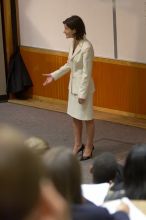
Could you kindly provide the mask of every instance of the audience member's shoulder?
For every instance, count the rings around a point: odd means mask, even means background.
[[[106,208],[91,205],[89,204],[77,204],[79,205],[75,204],[77,205],[72,205],[72,212],[73,220],[82,220],[80,219],[88,220],[92,220],[90,219],[94,220],[101,219],[99,220],[106,219],[110,219],[110,215]]]
[[[126,196],[125,194],[125,190],[123,189],[116,191],[109,191],[106,197],[105,198],[104,202],[105,200],[105,202],[108,201],[119,199],[120,199]]]

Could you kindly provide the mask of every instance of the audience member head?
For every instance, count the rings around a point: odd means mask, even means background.
[[[37,202],[39,197],[40,189],[39,183],[42,175],[42,169],[37,157],[30,150],[24,146],[24,136],[14,128],[8,126],[2,125],[0,128],[0,219],[5,220],[20,220],[24,218],[33,208]]]
[[[93,162],[93,164],[91,168],[91,172],[93,176],[93,183],[97,183],[96,184],[108,182],[109,184],[112,181],[114,181],[116,175],[117,169],[117,163],[116,159],[112,153],[108,152],[104,152],[96,157],[95,158]]]
[[[11,125],[7,124],[0,123],[0,140],[2,145],[2,142],[9,144],[18,145],[24,141],[26,137],[24,133],[19,129]]]
[[[32,151],[32,150],[25,146],[24,141],[25,139],[23,134],[16,129],[7,125],[0,125],[0,220],[25,220],[27,219],[32,220],[36,219],[61,220],[69,220],[70,218],[69,210],[67,204],[60,194],[56,190],[53,185],[49,181],[44,178],[44,169],[40,157]]]
[[[82,202],[81,189],[81,171],[79,162],[75,156],[74,156],[70,150],[64,147],[57,147],[49,150],[44,156],[44,162],[46,169],[46,173],[48,178],[51,179],[58,191],[70,204],[73,203],[77,204]]]
[[[30,138],[26,139],[25,144],[27,146],[31,149],[36,153],[39,155],[42,155],[50,149],[49,144],[48,142],[41,138],[36,136],[31,136],[33,137],[28,137]]]
[[[138,145],[134,145],[133,147],[128,154],[128,155],[125,162],[124,171],[124,184],[126,192],[126,195],[131,199],[146,199],[146,144],[136,144]]]

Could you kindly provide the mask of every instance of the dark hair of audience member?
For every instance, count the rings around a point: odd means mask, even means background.
[[[92,171],[93,179],[93,183],[97,183],[96,184],[108,182],[109,183],[110,181],[114,181],[116,175],[117,167],[117,163],[115,158],[113,154],[109,152],[104,152],[96,157],[93,162]]]
[[[49,179],[51,179],[59,193],[71,204],[74,203],[74,204],[78,204],[82,203],[81,188],[81,171],[79,162],[75,156],[73,155],[71,151],[64,147],[57,147],[49,150],[44,156],[44,162],[46,169],[46,174]]]
[[[129,153],[125,162],[124,171],[124,187],[126,192],[126,196],[131,199],[138,199],[143,200],[141,199],[146,199],[146,144],[138,144],[134,146],[133,147]]]
[[[24,145],[24,140],[19,137],[19,133],[12,129],[7,126],[0,128],[0,220],[21,220],[25,218],[34,207],[38,200],[40,193],[40,180],[43,174],[43,170],[39,158],[26,147]]]

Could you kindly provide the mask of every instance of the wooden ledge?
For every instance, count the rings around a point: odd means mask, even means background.
[[[94,113],[95,119],[107,121],[116,123],[120,123],[120,124],[133,126],[146,129],[146,120],[145,115],[136,115],[132,113],[128,113],[120,111],[115,110],[107,109],[102,108],[94,107]],[[43,109],[54,111],[61,112],[65,113],[67,108],[67,103],[66,101],[49,98],[43,97],[35,96],[31,99],[24,100],[12,99],[11,99],[7,102],[17,104],[34,107],[38,108]]]

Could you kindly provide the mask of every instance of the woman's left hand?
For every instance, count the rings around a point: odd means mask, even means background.
[[[85,99],[79,98],[78,99],[79,104],[83,104],[85,101]]]

